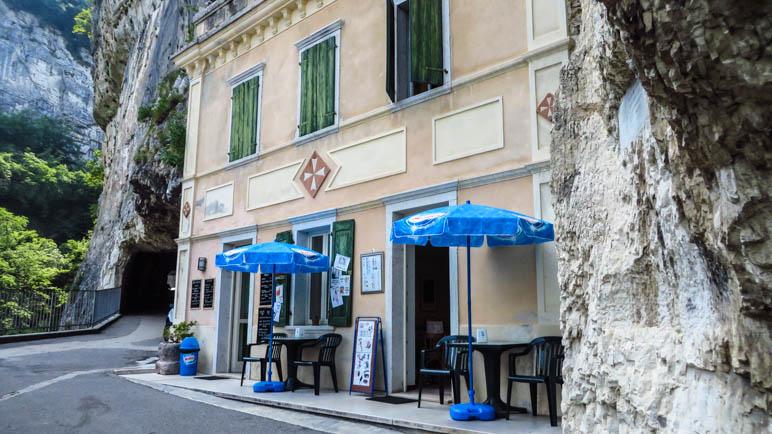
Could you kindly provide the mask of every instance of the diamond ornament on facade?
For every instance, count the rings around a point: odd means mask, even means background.
[[[542,101],[538,105],[536,109],[537,113],[552,123],[553,119],[554,95],[551,93],[547,93]]]
[[[330,171],[329,167],[315,150],[300,175],[300,181],[313,198],[315,197],[329,173]]]

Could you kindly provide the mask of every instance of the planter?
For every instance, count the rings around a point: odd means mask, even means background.
[[[163,375],[175,375],[179,374],[180,354],[180,343],[173,343],[161,342],[159,345],[158,355],[159,359],[156,363],[156,373]]]

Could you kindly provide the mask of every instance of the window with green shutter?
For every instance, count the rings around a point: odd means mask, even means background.
[[[301,72],[299,121],[298,126],[298,136],[303,136],[318,131],[335,124],[336,120],[336,70],[337,36],[332,36],[302,51],[300,63]]]
[[[387,39],[386,62],[387,66],[386,81],[386,91],[393,102],[414,96],[445,84],[448,72],[444,55],[444,48],[447,35],[443,33],[444,8],[448,3],[443,0],[386,0],[386,35]]]
[[[335,260],[336,255],[342,255],[347,256],[350,260],[349,265],[346,271],[341,271],[333,269],[331,273],[331,278],[335,278],[335,274],[350,277],[351,286],[353,287],[355,281],[353,273],[355,258],[354,246],[355,238],[355,220],[346,220],[333,222],[332,229],[332,242],[329,256],[331,263]],[[342,296],[343,304],[333,308],[330,297],[327,297],[328,309],[328,313],[327,317],[329,325],[347,327],[351,326],[352,312],[352,299],[354,291],[352,289],[349,294]]]
[[[259,98],[260,76],[256,76],[239,84],[232,88],[231,107],[231,125],[230,138],[229,161],[235,161],[256,153],[258,144],[259,112]]]

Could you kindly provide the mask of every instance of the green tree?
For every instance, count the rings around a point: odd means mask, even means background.
[[[30,226],[46,237],[52,238],[60,244],[69,239],[81,239],[93,226],[92,204],[96,203],[101,190],[101,182],[97,185],[91,176],[82,170],[73,171],[63,164],[52,165],[29,151],[20,154],[0,153],[0,204],[16,214],[28,216]]]
[[[92,36],[91,27],[92,29],[92,13],[93,7],[88,7],[90,8],[82,9],[74,18],[73,33],[86,35],[90,40]]]
[[[31,152],[51,165],[64,164],[73,169],[80,169],[84,165],[81,159],[80,146],[74,138],[72,126],[64,121],[36,114],[30,111],[24,111],[16,113],[6,113],[0,112],[0,152],[7,152],[16,154],[24,152]]]

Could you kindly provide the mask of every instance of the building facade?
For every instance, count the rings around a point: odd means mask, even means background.
[[[344,390],[349,386],[355,317],[378,316],[383,320],[388,390],[401,391],[415,385],[418,354],[441,335],[466,333],[466,275],[473,273],[473,326],[486,329],[490,340],[528,341],[537,336],[558,335],[559,296],[554,245],[473,249],[471,270],[466,269],[464,249],[393,245],[388,241],[392,222],[417,211],[469,201],[515,211],[552,221],[549,160],[552,97],[558,86],[560,65],[567,60],[566,14],[564,0],[490,0],[483,2],[452,0],[232,0],[215,2],[197,15],[194,41],[173,58],[191,77],[178,254],[175,321],[198,321],[196,332],[202,347],[200,369],[205,372],[240,372],[244,344],[258,338],[260,275],[222,271],[214,266],[215,254],[238,246],[278,239],[351,259],[347,271],[280,277],[283,293],[276,331],[316,335],[335,331],[345,337],[337,353],[338,377]],[[381,263],[381,282],[362,284],[361,263],[369,257]],[[481,359],[476,359],[476,387],[478,398],[486,398]],[[341,292],[329,284],[347,275],[351,285]],[[529,402],[525,387],[513,401]],[[311,371],[300,373],[302,381],[311,381]],[[330,386],[330,377],[322,374],[323,386]],[[379,364],[376,385],[383,387]]]

